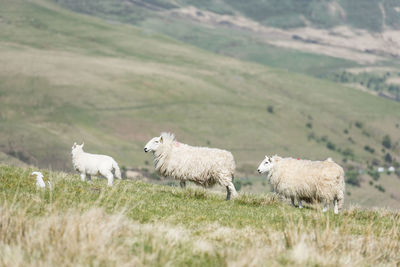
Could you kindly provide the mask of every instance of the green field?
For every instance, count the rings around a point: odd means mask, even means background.
[[[173,131],[180,142],[224,148],[233,151],[238,168],[238,177],[248,174],[252,176],[265,154],[270,154],[315,159],[331,157],[346,168],[366,168],[375,160],[385,165],[384,156],[389,152],[396,161],[399,154],[399,139],[400,107],[398,103],[366,94],[331,82],[284,70],[276,59],[278,69],[217,55],[141,28],[78,14],[67,10],[49,1],[0,1],[0,126],[0,146],[2,162],[22,163],[57,170],[71,171],[70,149],[74,141],[84,142],[88,152],[112,155],[122,166],[151,168],[151,157],[143,152],[144,143],[162,131]],[[382,137],[388,134],[393,139],[393,147],[382,151]],[[364,149],[365,144],[375,149],[373,154]],[[347,149],[352,150],[352,156],[342,153]],[[313,62],[305,53],[303,58]]]
[[[90,183],[82,183],[77,175],[42,170],[46,178],[52,182],[53,189],[36,190],[34,178],[28,174],[34,169],[23,169],[3,165],[0,169],[0,188],[2,193],[0,197],[0,265],[5,266],[79,266],[83,265],[108,266],[163,266],[167,265],[180,266],[265,266],[298,265],[317,266],[362,265],[394,265],[399,262],[400,238],[400,213],[382,209],[368,210],[352,207],[335,216],[332,211],[323,214],[318,206],[308,206],[301,210],[291,207],[272,194],[264,195],[241,194],[238,199],[229,202],[224,200],[224,194],[211,193],[201,189],[183,189],[126,180],[117,181],[112,188],[106,188],[106,180],[95,180]]]

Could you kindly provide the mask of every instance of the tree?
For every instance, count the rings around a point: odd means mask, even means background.
[[[389,163],[392,163],[392,158],[390,154],[388,152],[385,156],[385,161]]]
[[[390,149],[392,147],[391,140],[390,136],[388,135],[386,135],[383,137],[382,144],[385,148]]]

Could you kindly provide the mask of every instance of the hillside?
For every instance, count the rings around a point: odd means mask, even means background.
[[[356,89],[361,89],[373,94],[400,101],[400,85],[398,81],[400,74],[400,66],[398,62],[400,55],[400,4],[395,1],[358,1],[353,0],[329,1],[305,1],[293,0],[277,1],[273,0],[259,1],[217,1],[213,0],[203,1],[139,1],[96,1],[56,0],[59,4],[75,11],[103,18],[112,21],[134,24],[150,32],[161,33],[210,51],[240,59],[280,68],[342,83]],[[344,72],[351,71],[355,68],[369,79],[365,82],[359,79],[340,79]]]
[[[0,197],[0,266],[87,265],[128,266],[169,266],[224,266],[228,265],[241,266],[316,265],[320,266],[355,265],[394,265],[399,261],[400,239],[400,213],[382,209],[366,210],[352,207],[335,216],[331,211],[323,214],[319,208],[310,206],[302,210],[295,209],[277,199],[275,195],[241,195],[237,200],[226,202],[222,194],[215,194],[199,189],[183,189],[126,180],[117,181],[113,188],[107,188],[105,180],[95,180],[91,183],[81,183],[77,175],[42,170],[53,185],[53,191],[35,189],[33,177],[28,174],[33,170],[2,166],[0,170],[0,188],[2,193]]]
[[[264,66],[214,54],[142,28],[108,21],[71,12],[49,1],[12,1],[0,0],[0,118],[0,148],[5,162],[13,161],[58,170],[71,170],[70,150],[74,141],[85,142],[86,151],[112,155],[122,166],[152,169],[150,156],[142,152],[144,144],[162,131],[174,131],[179,141],[195,145],[214,146],[232,150],[237,163],[239,176],[252,175],[265,154],[279,154],[283,156],[317,159],[333,158],[348,170],[365,169],[373,164],[386,165],[385,158],[389,152],[394,161],[399,161],[399,144],[400,104],[327,81],[288,71]],[[387,188],[385,194],[373,188],[372,193],[387,199],[379,204],[395,207],[398,201],[390,195],[395,188]],[[389,149],[381,146],[384,135],[391,136],[392,145]],[[389,178],[395,186],[398,180],[393,173]],[[367,175],[362,184],[362,190],[371,178]]]
[[[207,0],[203,1],[189,0],[157,0],[145,1],[141,0],[131,1],[113,1],[105,0],[98,2],[91,0],[78,1],[76,0],[54,0],[79,12],[83,12],[89,14],[95,14],[112,16],[113,13],[116,18],[122,12],[124,16],[123,20],[132,22],[143,20],[157,12],[161,12],[191,6],[220,15],[230,15],[241,14],[248,18],[263,24],[279,28],[297,28],[307,26],[331,28],[332,27],[344,25],[350,25],[356,28],[379,32],[386,28],[400,29],[400,7],[399,3],[393,0],[380,0],[376,1],[370,0],[336,0],[332,1],[328,0],[318,1],[296,0],[285,0],[281,1],[273,0],[260,1],[256,0],[250,0],[245,3],[239,0]]]

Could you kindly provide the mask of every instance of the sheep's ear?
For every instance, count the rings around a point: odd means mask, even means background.
[[[81,146],[83,149],[84,145],[84,142],[82,142]]]
[[[160,139],[160,143],[163,143],[163,137],[161,135]]]

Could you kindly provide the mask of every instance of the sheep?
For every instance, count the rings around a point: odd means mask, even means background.
[[[72,161],[74,169],[80,173],[81,178],[82,182],[86,180],[86,176],[88,176],[88,180],[91,181],[91,175],[95,175],[100,174],[108,179],[108,187],[113,185],[114,176],[112,171],[114,170],[115,177],[121,180],[121,173],[118,165],[116,161],[112,157],[104,155],[92,154],[83,151],[84,142],[80,145],[74,143],[72,147],[71,156],[72,154]]]
[[[218,183],[219,184],[226,187],[227,191],[227,195],[226,200],[230,200],[231,196],[236,197],[237,193],[233,183],[235,167],[235,162],[232,153],[228,151],[219,149],[204,147],[195,147],[175,141],[175,135],[163,132],[161,136],[152,138],[144,148],[145,153],[152,152],[154,157],[155,170],[162,176],[169,177],[180,180],[180,185],[183,189],[186,185],[186,181],[191,181],[198,185],[205,187],[210,187]]]
[[[35,175],[36,177],[36,187],[39,188],[45,188],[46,186],[46,185],[43,179],[44,176],[43,175],[41,172],[35,172],[37,171],[33,172],[32,171],[31,175]],[[51,185],[50,181],[47,181],[47,186],[50,190],[52,189],[52,185]]]
[[[338,215],[338,210],[343,207],[345,185],[344,178],[344,170],[330,158],[324,161],[318,161],[302,160],[290,158],[282,158],[276,155],[272,157],[266,156],[257,169],[259,173],[268,173],[269,180],[276,192],[286,197],[290,198],[293,205],[296,198],[299,203],[299,208],[302,208],[302,200],[311,203],[316,201],[324,203],[323,212],[327,211],[330,202],[334,201],[334,213]]]

